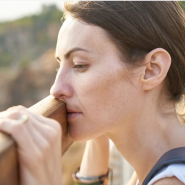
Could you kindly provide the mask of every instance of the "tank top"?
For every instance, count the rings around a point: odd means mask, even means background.
[[[152,184],[160,179],[170,177],[175,177],[179,179],[179,181],[180,181],[185,184],[185,164],[172,164],[170,165],[166,167],[165,167],[158,172],[149,182],[147,185],[152,185]],[[136,185],[139,185],[139,182],[138,179]]]

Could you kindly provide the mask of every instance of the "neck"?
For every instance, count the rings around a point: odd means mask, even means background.
[[[184,127],[181,123],[180,124],[175,111],[175,107],[171,109],[168,113],[157,113],[152,106],[149,110],[148,105],[146,108],[139,112],[139,114],[136,118],[125,124],[122,124],[114,130],[107,134],[110,139],[114,142],[117,148],[126,160],[132,165],[136,172],[140,183],[142,183],[149,172],[162,155],[166,152],[173,148],[185,146],[185,131]]]

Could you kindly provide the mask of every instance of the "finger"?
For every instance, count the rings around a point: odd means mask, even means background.
[[[26,113],[30,116],[34,116],[37,119],[42,123],[45,124],[50,124],[48,125],[53,126],[54,122],[56,124],[57,121],[55,121],[52,119],[50,119],[54,121],[52,123],[49,121],[47,120],[51,120],[43,116],[31,111],[32,110],[29,110],[23,106],[21,105],[18,106],[14,106],[7,109],[6,111],[0,112],[0,118],[7,117],[9,117],[15,119],[19,119],[19,117],[23,114],[21,113]]]
[[[10,119],[8,118],[3,118],[5,119],[0,119],[0,131],[2,131],[12,136],[12,137],[15,141],[17,143],[18,149],[21,152],[23,152],[23,155],[28,156],[29,160],[30,159],[34,156],[30,155],[30,154],[39,152],[37,145],[35,145],[24,124],[21,124],[19,121]]]
[[[7,115],[12,118],[17,119],[22,115],[20,114],[26,114],[29,116],[29,120],[27,121],[26,125],[33,125],[46,139],[55,149],[53,149],[54,156],[60,157],[61,155],[61,139],[62,141],[61,133],[61,129],[56,131],[52,126],[49,126],[49,124],[43,124],[38,120],[43,121],[43,119],[38,119],[39,117],[43,117],[39,115],[37,118],[37,115],[33,113],[31,113],[26,109],[23,107],[17,106],[19,107],[14,107],[8,111],[6,111],[1,115],[6,116],[8,116]],[[49,119],[46,121],[50,122],[53,120]],[[28,133],[29,131],[31,129],[28,129]],[[10,113],[7,113],[8,112]]]
[[[31,111],[32,110],[29,110],[26,108],[22,106],[15,106],[13,107],[12,107],[8,109],[7,110],[7,111],[14,112],[20,112],[24,111],[22,112],[27,113],[30,115],[28,116],[33,116],[41,122],[41,123],[46,124],[56,129],[61,129],[61,128],[60,124],[56,121],[52,119],[47,118],[41,115],[37,114],[36,113]]]
[[[27,128],[34,142],[38,147],[40,151],[43,155],[44,159],[44,162],[45,170],[48,175],[53,173],[55,166],[56,165],[53,165],[57,163],[54,163],[53,162],[56,157],[55,152],[56,150],[54,149],[55,147],[51,145],[39,131],[35,128],[33,124],[30,124],[26,123]]]
[[[20,111],[24,111],[25,112],[26,111],[29,115],[33,115],[40,121],[45,124],[47,124],[51,125],[51,122],[48,121],[49,119],[41,115],[31,111],[31,110],[28,109],[21,105],[17,106],[11,107],[10,108],[6,110],[8,111],[12,111],[17,110],[19,112]],[[56,123],[58,121],[52,121]]]
[[[2,131],[12,136],[12,137],[15,141],[18,147],[18,151],[21,164],[25,163],[28,168],[32,170],[38,168],[37,165],[38,165],[37,160],[39,164],[45,166],[44,169],[48,174],[52,174],[53,170],[53,164],[51,160],[44,160],[47,159],[51,159],[56,157],[52,154],[52,150],[47,142],[32,125],[26,123],[22,124],[18,121],[13,120],[6,118],[7,119],[0,119],[0,131]],[[36,153],[35,155],[33,154]]]
[[[22,114],[24,114],[28,115],[29,119],[27,122],[27,125],[32,124],[33,124],[36,129],[39,130],[46,139],[47,140],[48,140],[51,145],[56,145],[61,148],[61,142],[62,134],[61,127],[58,128],[60,129],[55,129],[57,128],[53,127],[53,122],[57,122],[47,118],[42,119],[43,116],[39,115],[36,114],[29,111],[25,108],[21,106],[16,106],[18,107],[13,107],[8,109],[7,111],[3,112],[2,112],[0,117],[4,117],[8,116],[10,118],[15,119],[19,119]],[[43,120],[45,121],[46,119],[48,124],[43,124]],[[58,142],[56,142],[56,137],[58,137]],[[58,153],[57,151],[54,152]],[[57,125],[59,125],[58,122]]]
[[[0,118],[3,118],[8,116],[8,112],[6,111],[2,111],[4,112],[0,112]]]
[[[61,163],[58,163],[58,162],[61,158],[62,154],[61,153],[62,149],[61,148],[61,138],[58,137],[56,132],[51,132],[54,131],[47,128],[44,129],[44,127],[46,126],[39,123],[37,124],[30,124],[30,130],[33,132],[32,134],[35,142],[38,142],[38,145],[40,149],[44,154],[45,155],[45,159],[53,159],[51,160],[45,160],[45,168],[48,175],[53,173],[53,171],[55,171],[57,166],[61,167]],[[36,129],[40,128],[39,129],[42,127],[41,131]],[[48,137],[48,135],[50,135],[49,140]],[[31,129],[31,126],[32,127],[34,128]],[[44,137],[42,134],[44,133]],[[45,137],[46,134],[47,137],[46,137]],[[34,120],[37,121],[39,120]]]
[[[24,126],[25,126],[27,130],[35,144],[36,145],[37,145],[40,151],[45,153],[48,154],[50,149],[49,143],[44,136],[40,131],[40,130],[37,129],[34,124],[30,123],[31,121],[32,120],[27,120],[27,121]],[[20,120],[19,118],[18,122]]]
[[[26,114],[30,118],[29,123],[31,119],[32,121],[32,122],[36,128],[40,130],[45,136],[46,137],[50,140],[52,139],[53,135],[53,134],[57,134],[61,139],[62,130],[61,132],[61,127],[57,121],[50,119],[42,117],[44,116],[38,115],[36,114],[31,112],[27,109],[21,106],[16,106],[18,107],[13,107],[8,109],[7,111],[0,113],[0,118],[3,118],[8,117],[16,120],[20,118],[22,114]],[[46,129],[43,129],[44,128]]]
[[[13,120],[9,118],[0,118],[0,131],[2,131],[6,133],[11,135],[17,144],[18,146],[18,151],[20,159],[21,159],[20,162],[23,163],[27,164],[28,168],[34,170],[32,169],[36,169],[37,173],[40,174],[38,167],[35,165],[39,164],[43,166],[45,166],[44,169],[48,175],[53,173],[53,172],[59,164],[58,163],[59,160],[61,156],[61,144],[57,146],[57,143],[61,143],[60,142],[56,140],[56,145],[50,145],[42,134],[34,127],[35,125],[39,126],[43,124],[39,123],[37,124],[33,124],[33,120],[29,120],[24,124],[22,124],[20,120]]]
[[[28,132],[29,130],[31,136],[34,141],[38,146],[40,150],[44,157],[44,162],[45,170],[48,175],[48,176],[53,173],[54,170],[56,170],[56,167],[60,168],[61,166],[62,165],[57,162],[61,159],[61,140],[58,139],[58,137],[54,137],[53,135],[53,139],[54,143],[51,144],[42,134],[42,133],[35,128],[35,124],[29,124],[29,122],[26,122],[25,126],[27,126]],[[39,123],[38,125],[40,126],[41,125],[42,127],[42,124]],[[59,145],[57,144],[58,142],[59,144]]]

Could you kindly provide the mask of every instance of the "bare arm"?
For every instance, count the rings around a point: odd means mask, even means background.
[[[128,185],[136,185],[137,179],[137,175],[135,171],[134,172],[131,178],[128,183]]]
[[[91,177],[98,176],[106,174],[108,169],[109,155],[109,141],[106,135],[104,135],[94,139],[90,140],[86,142],[86,146],[81,164],[79,175],[82,176],[86,176]],[[105,185],[107,185],[108,184],[107,179],[104,184]],[[82,181],[85,182],[89,182],[87,181]]]
[[[106,173],[108,169],[109,155],[109,141],[107,137],[107,136],[104,135],[97,138],[87,141],[83,157],[79,174],[81,176],[86,176],[91,177],[98,176],[102,175]],[[136,185],[137,177],[136,173],[134,172],[128,184],[129,185]],[[107,185],[108,183],[107,179],[104,183],[104,185]],[[85,180],[81,182],[87,183],[90,181],[85,181]]]

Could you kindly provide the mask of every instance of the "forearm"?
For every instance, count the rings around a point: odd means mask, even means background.
[[[95,177],[100,176],[106,174],[108,169],[109,155],[109,142],[107,137],[105,136],[100,136],[100,137],[90,140],[86,142],[86,146],[81,164],[79,175],[82,176]]]
[[[131,178],[128,183],[128,185],[136,185],[137,179],[137,175],[135,171],[134,172]]]

